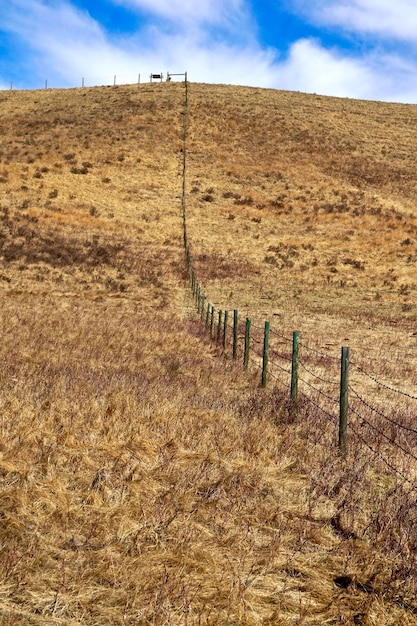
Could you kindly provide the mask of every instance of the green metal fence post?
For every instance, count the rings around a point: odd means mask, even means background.
[[[342,347],[341,360],[341,371],[340,394],[340,404],[339,427],[339,437],[338,444],[340,453],[342,456],[346,456],[347,448],[347,428],[348,406],[348,395],[349,373],[350,347]]]
[[[234,361],[237,357],[237,353],[238,333],[238,311],[236,308],[233,313],[234,313],[233,332],[233,341],[232,352]]]
[[[227,333],[228,317],[228,310],[224,311],[224,315],[223,334],[223,350],[225,350],[226,344]]]
[[[292,357],[291,383],[291,399],[294,403],[297,402],[298,396],[298,377],[299,355],[299,331],[293,331]]]
[[[210,327],[210,338],[213,338],[214,319],[214,317],[215,307],[212,305],[211,310]]]
[[[246,318],[245,334],[244,355],[244,360],[243,364],[245,369],[249,368],[248,367],[249,361],[250,339],[251,322],[250,318]]]
[[[218,344],[220,342],[221,332],[222,322],[223,312],[224,311],[220,310],[218,312],[218,319],[217,336],[216,340]]]
[[[205,324],[205,328],[207,331],[209,324],[209,318],[211,307],[210,303],[207,303],[206,317]]]
[[[267,383],[268,366],[269,350],[269,340],[270,322],[265,322],[264,333],[263,359],[262,372],[262,387],[265,388]]]

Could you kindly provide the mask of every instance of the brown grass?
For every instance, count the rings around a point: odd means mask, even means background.
[[[2,337],[0,347],[0,624],[188,624],[311,624],[417,624],[415,498],[417,440],[412,430],[415,400],[389,391],[362,371],[413,396],[417,393],[415,336],[416,250],[414,107],[225,86],[189,85],[186,198],[187,227],[194,267],[211,303],[253,317],[255,337],[264,320],[271,319],[273,359],[288,370],[292,329],[301,330],[302,384],[297,412],[288,402],[288,377],[276,365],[267,390],[260,389],[255,356],[246,374],[205,334],[190,297],[182,247],[181,190],[184,85],[170,84],[0,94],[2,109],[0,163],[0,276]],[[321,394],[335,396],[341,344],[352,349],[352,385],[362,399],[351,399],[361,418],[351,414],[352,426],[373,447],[373,453],[350,431],[348,454],[343,460],[337,454],[337,408]],[[363,400],[396,422],[375,415]],[[313,392],[306,382],[324,391]]]

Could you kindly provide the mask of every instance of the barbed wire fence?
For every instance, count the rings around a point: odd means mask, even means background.
[[[188,111],[189,88],[186,73],[184,81],[182,168],[182,215],[184,248],[191,292],[198,317],[211,340],[219,346],[223,355],[228,355],[245,369],[250,366],[259,372],[261,388],[272,384],[288,395],[295,408],[301,399],[311,404],[325,422],[331,426],[335,436],[340,455],[345,458],[348,445],[360,445],[379,463],[412,489],[417,491],[417,429],[413,425],[417,397],[397,389],[381,381],[350,360],[350,349],[345,346],[341,348],[341,357],[335,357],[313,348],[301,340],[298,331],[292,331],[292,337],[278,332],[266,321],[263,327],[252,323],[251,318],[241,319],[238,311],[214,306],[200,284],[194,268],[187,230],[187,217],[186,194]],[[376,404],[358,390],[366,387],[367,383],[372,385],[371,395],[379,397]],[[396,409],[387,414],[387,394],[393,394],[396,398],[394,405]],[[401,406],[398,399],[405,401]]]
[[[128,82],[120,81],[120,75],[113,74],[110,81],[102,83],[101,85],[95,82],[89,84],[84,75],[77,84],[72,86],[73,89],[78,87],[83,88],[103,86],[124,86],[137,84],[152,83],[169,82],[177,80],[177,77],[183,77],[185,73],[179,73],[167,71],[165,72],[160,71],[156,72],[151,72],[148,74],[138,73],[135,81]],[[44,83],[37,87],[19,87],[12,80],[8,82],[3,82],[4,87],[0,87],[0,91],[32,91],[58,89],[65,89],[72,88],[68,85],[64,87],[55,85],[49,79],[45,79]]]

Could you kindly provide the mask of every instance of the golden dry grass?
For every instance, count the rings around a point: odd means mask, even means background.
[[[288,402],[287,380],[260,390],[258,369],[245,373],[206,336],[190,297],[182,243],[181,191],[184,84],[175,83],[105,88],[2,93],[0,188],[1,393],[0,524],[0,624],[196,624],[362,624],[417,624],[415,491],[381,460],[385,458],[416,482],[415,461],[380,437],[371,441],[381,456],[377,457],[353,438],[346,460],[336,452],[336,423],[303,396],[296,413]],[[190,84],[189,89],[186,195],[187,227],[194,267],[210,301],[218,308],[237,309],[260,326],[265,318],[286,338],[295,327],[301,331],[303,361],[319,374],[336,380],[340,345],[350,344],[355,363],[386,383],[416,395],[415,275],[417,216],[415,210],[415,107],[335,99],[265,90]],[[390,394],[356,368],[353,375],[358,390],[402,424],[411,425],[413,400]],[[390,436],[412,455],[417,448],[415,435],[391,429]],[[278,337],[274,349],[288,351],[285,341]]]

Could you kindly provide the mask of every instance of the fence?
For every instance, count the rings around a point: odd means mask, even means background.
[[[149,74],[149,83],[158,82],[171,82],[173,77],[185,77],[187,73],[174,73],[167,71],[166,76],[165,80],[163,72],[153,73]],[[125,84],[125,83],[117,83],[117,76],[116,74],[112,76],[112,81],[107,84],[115,86]],[[37,89],[43,89],[47,90],[52,88],[48,79],[45,79],[44,86]],[[21,90],[21,89],[15,87],[12,81],[10,81],[10,86],[8,90],[12,91]],[[141,84],[142,74],[138,72],[137,79],[137,84]],[[85,77],[81,77],[81,87],[84,88],[86,87]],[[135,84],[133,83],[126,83],[128,84]],[[90,85],[93,86],[98,86],[96,85]]]
[[[299,401],[300,394],[320,412],[335,431],[338,448],[342,458],[347,454],[349,437],[365,447],[377,459],[412,489],[417,491],[417,453],[417,430],[413,426],[416,396],[398,390],[378,380],[358,365],[351,361],[349,347],[342,347],[340,357],[334,357],[312,348],[300,340],[300,333],[294,330],[291,337],[272,329],[269,321],[265,322],[263,328],[253,324],[250,318],[240,319],[238,310],[229,311],[225,307],[216,309],[199,283],[193,265],[187,231],[186,198],[188,102],[188,82],[185,76],[185,89],[183,134],[182,212],[184,250],[192,294],[199,319],[213,342],[217,344],[224,355],[228,354],[246,370],[250,365],[259,369],[261,387],[265,388],[270,380],[287,392],[295,409]],[[371,383],[373,397],[381,392],[395,394],[397,408],[390,416],[386,413],[387,402],[382,399],[374,405],[357,390],[365,387],[364,382]],[[391,458],[393,449],[400,453],[400,466],[394,464]],[[398,401],[399,397],[405,401],[401,407]],[[350,382],[354,372],[356,383]]]

